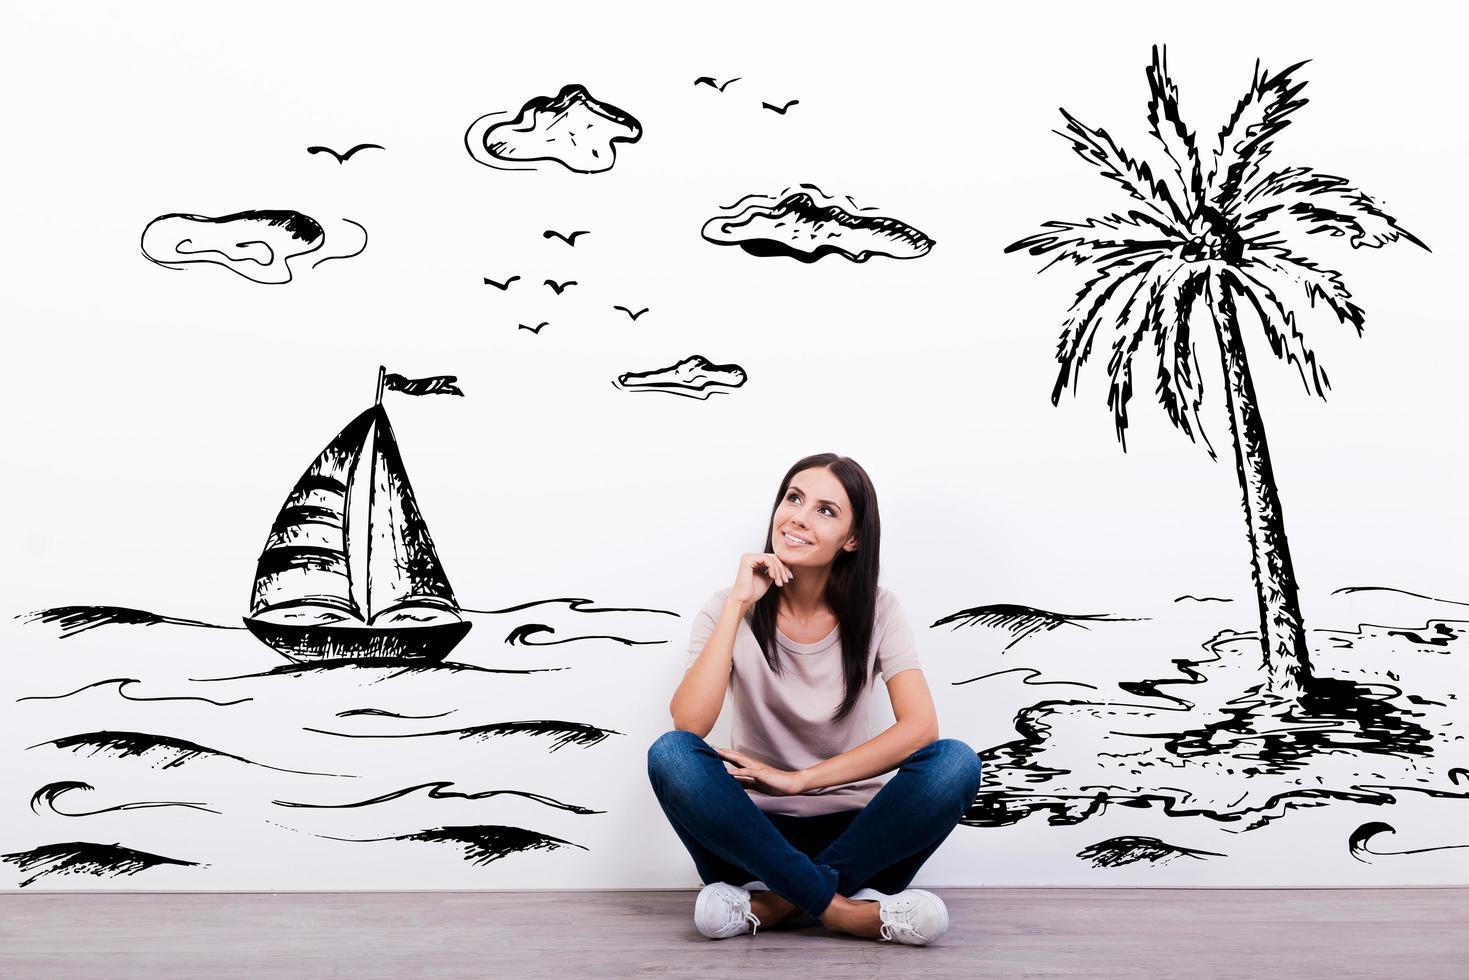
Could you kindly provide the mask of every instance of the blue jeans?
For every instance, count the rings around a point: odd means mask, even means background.
[[[949,835],[976,796],[982,767],[977,754],[963,741],[943,738],[909,755],[866,807],[807,817],[767,814],[758,808],[712,747],[693,732],[672,729],[659,737],[648,750],[649,781],[670,823],[691,855],[704,884],[721,881],[742,885],[756,879],[815,919],[820,917],[836,894],[849,896],[865,886],[890,894],[906,889],[925,861]]]

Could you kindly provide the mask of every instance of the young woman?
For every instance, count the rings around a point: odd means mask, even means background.
[[[685,674],[669,705],[674,725],[648,751],[648,773],[655,795],[706,884],[695,905],[696,928],[711,939],[738,935],[806,913],[831,930],[915,945],[927,944],[948,929],[947,909],[935,894],[906,886],[947,836],[976,796],[982,766],[975,752],[961,741],[942,738],[908,621],[894,595],[878,585],[880,525],[875,491],[866,472],[851,458],[821,454],[801,459],[786,473],[775,502],[763,552],[742,555],[733,586],[717,591],[695,617]],[[896,722],[869,739],[874,671],[885,680]],[[732,691],[733,748],[712,747],[704,740],[720,714],[727,690]]]

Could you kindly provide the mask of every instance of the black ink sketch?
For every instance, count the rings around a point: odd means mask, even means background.
[[[554,230],[547,230],[543,232],[543,238],[549,240],[554,239],[558,239],[564,242],[568,245],[574,247],[578,237],[590,234],[590,232],[582,230],[572,232],[568,235]]]
[[[611,735],[619,735],[624,733],[581,723],[551,720],[504,722],[447,730],[407,733],[351,733],[304,727],[304,731],[344,738],[380,738],[384,739],[413,738],[452,735],[461,740],[474,738],[481,741],[515,735],[526,735],[534,737],[552,736],[552,745],[548,751],[554,752],[568,745],[592,746],[599,743]]]
[[[108,625],[142,625],[149,626],[165,624],[213,629],[238,629],[242,627],[228,626],[195,620],[166,616],[130,608],[104,605],[90,606],[75,605],[55,607],[31,612],[15,617],[25,622],[60,623],[59,638],[65,639],[89,630]]]
[[[615,387],[630,391],[656,391],[703,400],[714,394],[728,393],[724,389],[739,388],[747,379],[744,369],[736,364],[713,364],[706,358],[696,353],[668,367],[642,372],[630,372],[620,375],[614,383]]]
[[[1226,857],[1220,853],[1193,849],[1170,844],[1154,837],[1136,836],[1119,836],[1090,845],[1077,852],[1076,856],[1089,861],[1097,868],[1121,866],[1145,861],[1154,865],[1165,865],[1181,856],[1204,861],[1209,857]]]
[[[568,288],[572,286],[578,285],[578,281],[570,280],[559,283],[550,279],[545,279],[544,284],[551,287],[558,297]]]
[[[501,795],[517,796],[538,802],[553,808],[586,815],[606,813],[573,804],[564,803],[543,795],[513,790],[489,790],[472,793],[449,790],[456,783],[449,781],[436,781],[416,785],[368,799],[350,803],[330,804],[291,802],[278,800],[272,801],[277,806],[292,808],[325,809],[348,809],[368,807],[395,800],[428,790],[424,796],[431,799],[452,799],[479,800]]]
[[[549,321],[543,321],[533,326],[524,324],[518,324],[518,329],[531,331],[534,334],[538,335],[541,329],[550,324]]]
[[[876,255],[906,260],[921,257],[929,252],[936,242],[919,230],[894,218],[854,213],[812,184],[801,184],[793,191],[789,187],[776,197],[751,193],[704,223],[700,236],[716,245],[737,246],[749,254],[761,257],[789,257],[808,264],[835,254],[859,264]],[[856,207],[849,197],[842,199]]]
[[[596,607],[591,605],[592,600],[581,598],[570,598],[563,597],[528,602],[493,610],[465,609],[468,613],[495,615],[521,611],[541,605],[560,603],[566,604],[571,611],[588,614],[622,612],[638,612],[660,614],[680,618],[679,614],[671,610],[655,609],[639,607]]]
[[[1136,204],[1130,211],[1078,222],[1046,221],[1042,231],[1005,248],[1051,258],[1043,270],[1064,259],[1088,268],[1089,277],[1072,302],[1056,353],[1061,368],[1051,397],[1054,404],[1076,380],[1099,338],[1109,350],[1107,401],[1124,451],[1134,358],[1146,339],[1158,357],[1156,393],[1170,421],[1190,438],[1205,438],[1197,415],[1204,393],[1195,340],[1213,338],[1220,352],[1224,394],[1252,557],[1268,694],[1286,699],[1302,696],[1312,677],[1282,511],[1241,331],[1240,302],[1265,333],[1274,354],[1295,367],[1308,391],[1324,397],[1329,384],[1296,319],[1303,310],[1318,303],[1361,334],[1364,316],[1339,276],[1310,256],[1322,236],[1345,237],[1352,246],[1375,248],[1402,239],[1426,247],[1345,179],[1302,167],[1269,165],[1276,140],[1307,101],[1295,76],[1305,61],[1272,75],[1257,64],[1248,90],[1225,124],[1208,163],[1179,112],[1178,89],[1168,71],[1165,51],[1155,46],[1148,71],[1150,132],[1172,165],[1155,176],[1147,164],[1128,155],[1104,129],[1088,127],[1064,109],[1065,137],[1078,155],[1124,189]]]
[[[799,100],[792,99],[782,105],[778,106],[767,102],[762,102],[762,107],[780,115],[785,115],[792,106],[799,104]]]
[[[189,678],[196,682],[219,682],[279,676],[294,676],[315,675],[336,671],[358,672],[368,676],[366,683],[374,684],[401,676],[430,673],[456,674],[464,672],[494,674],[528,674],[569,669],[561,667],[529,668],[492,668],[448,661],[431,661],[424,659],[404,659],[400,657],[378,657],[374,658],[333,659],[316,662],[284,664],[267,670],[223,677]]]
[[[692,83],[696,86],[703,84],[716,89],[721,93],[730,85],[739,80],[740,77],[731,78],[722,83],[717,82],[713,77],[707,76],[701,76]]]
[[[51,695],[35,695],[16,698],[17,702],[32,700],[48,700],[68,698],[87,690],[108,685],[117,685],[116,694],[127,700],[142,702],[153,701],[196,701],[208,703],[217,706],[229,706],[254,700],[248,697],[229,701],[216,701],[205,697],[191,696],[146,697],[130,695],[125,689],[130,685],[142,683],[138,678],[110,678],[89,684],[65,694]]]
[[[444,717],[457,711],[459,709],[451,709],[447,711],[434,714],[422,715],[412,715],[395,712],[385,709],[367,708],[345,710],[336,713],[335,717],[372,716],[378,716],[402,719],[423,720]]]
[[[321,838],[358,843],[393,841],[409,841],[457,844],[462,845],[464,859],[471,864],[484,865],[511,854],[535,850],[555,850],[563,846],[589,850],[584,846],[522,828],[497,825],[443,827],[405,835],[374,838],[347,838],[318,834],[313,835]]]
[[[502,283],[486,277],[484,279],[484,284],[491,285],[502,291],[507,290],[510,285],[521,278],[519,275],[512,275]]]
[[[410,380],[380,367],[374,404],[346,425],[307,468],[286,499],[270,531],[258,563],[246,625],[255,637],[298,664],[339,660],[439,662],[469,632],[471,624],[463,618],[414,495],[382,399],[385,390],[414,395],[437,394],[462,395],[452,375]],[[353,576],[358,558],[366,576]]]
[[[328,235],[317,220],[294,210],[242,211],[218,217],[180,213],[164,214],[150,221],[141,234],[140,246],[143,256],[156,265],[177,270],[186,265],[204,263],[222,267],[255,282],[265,284],[284,284],[293,281],[292,259],[323,250],[330,237],[335,251],[315,260],[309,267],[313,269],[327,261],[354,257],[363,253],[369,240],[365,227],[350,219],[340,219],[361,233]]]
[[[98,731],[83,733],[37,743],[26,748],[32,749],[47,745],[60,749],[91,756],[100,754],[118,758],[138,757],[149,760],[152,768],[168,769],[180,766],[197,759],[212,758],[228,758],[250,765],[286,773],[353,778],[344,774],[313,772],[271,766],[184,740],[161,735],[123,731]]]
[[[1203,597],[1185,594],[1172,599],[1175,604],[1187,601],[1197,602],[1202,604],[1211,602],[1226,603],[1230,603],[1234,601],[1232,598],[1228,598],[1208,596]]]
[[[25,887],[44,877],[55,875],[80,874],[102,877],[130,876],[153,867],[164,865],[191,867],[208,867],[203,863],[174,859],[117,845],[88,842],[69,842],[42,846],[26,851],[0,855],[0,860],[16,865],[23,873],[38,869],[36,874],[20,882],[19,887]]]
[[[613,307],[614,310],[621,311],[628,315],[631,320],[636,322],[641,315],[649,312],[649,308],[643,308],[635,312],[627,307],[618,305]]]
[[[1020,679],[1022,684],[1034,686],[1055,685],[1066,685],[1084,687],[1094,690],[1099,689],[1094,685],[1082,682],[1062,680],[1052,681],[1040,681],[1034,679],[1041,676],[1041,671],[1035,668],[1023,667],[1016,667],[991,672],[986,674],[960,681],[953,682],[953,686],[976,682],[999,676],[1018,672],[1024,675]]]
[[[1025,639],[1040,632],[1048,632],[1063,626],[1072,626],[1087,630],[1086,622],[1137,622],[1140,618],[1115,616],[1103,614],[1063,614],[1016,604],[999,603],[974,607],[951,614],[934,622],[931,628],[953,623],[952,630],[975,625],[1002,629],[1014,637],[1001,651],[1007,651]]]
[[[221,811],[212,809],[201,803],[168,801],[144,802],[129,803],[80,812],[70,812],[59,809],[56,805],[57,798],[71,790],[93,791],[95,787],[84,782],[76,781],[57,781],[42,786],[31,798],[30,805],[33,812],[40,813],[42,804],[50,812],[67,817],[82,817],[121,811],[167,807],[177,807],[188,808],[216,814]]]
[[[651,645],[666,644],[668,640],[637,640],[611,635],[596,635],[578,636],[546,641],[531,640],[529,637],[543,633],[554,634],[555,630],[548,625],[533,623],[519,626],[507,636],[504,642],[511,645],[519,644],[529,646],[547,646],[570,643],[585,640],[610,640],[626,645]]]
[[[353,155],[362,150],[372,148],[385,149],[381,144],[363,143],[354,146],[344,153],[339,153],[330,147],[322,146],[312,146],[307,148],[308,154],[327,153],[336,158],[339,165],[350,159]]]
[[[578,173],[588,174],[609,171],[617,161],[617,143],[638,143],[644,130],[638,120],[620,108],[594,99],[586,88],[578,84],[568,84],[555,97],[535,97],[525,103],[517,113],[502,111],[489,113],[475,120],[465,133],[465,145],[472,158],[483,165],[506,170],[541,170],[553,164]]]
[[[1369,856],[1397,856],[1469,848],[1469,844],[1451,844],[1395,851],[1376,851],[1371,849],[1370,841],[1379,834],[1396,834],[1396,829],[1386,822],[1369,822],[1361,825],[1349,836],[1348,849],[1352,857],[1364,863],[1372,863]]]
[[[1392,662],[1424,684],[1445,683],[1433,665],[1446,653],[1469,654],[1469,632],[1455,637],[1456,652],[1414,646],[1384,627],[1363,626],[1359,632],[1312,630],[1313,655],[1333,671],[1315,676],[1298,698],[1283,702],[1259,680],[1259,634],[1224,630],[1202,645],[1204,654],[1171,658],[1176,676],[1116,683],[1133,699],[1049,700],[1021,709],[1013,721],[1019,738],[982,751],[987,779],[961,823],[971,826],[1007,826],[1033,814],[1045,814],[1051,826],[1073,825],[1105,813],[1109,807],[1158,808],[1169,817],[1206,817],[1231,834],[1256,830],[1296,810],[1342,801],[1390,806],[1405,792],[1446,799],[1469,799],[1469,787],[1458,787],[1451,764],[1462,758],[1454,715],[1445,702],[1406,694],[1397,674],[1375,665]]]
[[[1333,590],[1331,595],[1341,595],[1374,592],[1388,592],[1410,597],[1417,598],[1439,603],[1465,606],[1469,606],[1469,602],[1457,600],[1444,599],[1390,587],[1376,586],[1360,586],[1358,587],[1346,587]]]

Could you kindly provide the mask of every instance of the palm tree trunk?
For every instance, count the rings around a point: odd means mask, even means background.
[[[1267,677],[1266,691],[1283,698],[1297,698],[1312,678],[1298,598],[1298,590],[1287,541],[1282,510],[1238,322],[1237,309],[1229,281],[1217,276],[1210,285],[1216,293],[1215,313],[1236,462],[1252,555],[1252,575],[1257,592],[1262,650]]]

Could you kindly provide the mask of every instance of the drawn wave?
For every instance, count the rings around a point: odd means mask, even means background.
[[[415,794],[420,794],[429,799],[454,799],[477,800],[489,798],[498,795],[511,795],[525,798],[556,808],[579,814],[601,814],[606,812],[558,801],[550,797],[527,792],[511,790],[492,790],[470,793],[448,790],[457,783],[450,781],[437,781],[419,784],[358,802],[337,804],[306,803],[277,800],[271,801],[277,806],[293,808],[322,809],[347,809],[367,807],[399,799]]]
[[[307,771],[271,766],[184,740],[155,734],[121,731],[96,731],[40,742],[26,748],[31,749],[46,745],[69,751],[91,755],[103,754],[119,758],[137,757],[146,759],[152,752],[157,758],[151,763],[153,768],[167,769],[181,766],[196,759],[221,757],[276,771],[294,774],[357,778],[344,774]]]
[[[347,709],[336,713],[336,717],[369,716],[378,716],[402,719],[424,720],[444,717],[455,712],[459,709],[452,709],[441,713],[422,715],[412,715],[399,713],[383,709],[371,708]]]
[[[585,846],[523,828],[500,825],[443,826],[410,834],[375,838],[348,838],[317,834],[313,835],[321,838],[358,843],[396,841],[455,844],[462,847],[464,860],[474,865],[484,865],[514,853],[536,850],[555,850],[564,846],[588,850]]]
[[[66,639],[95,628],[111,625],[134,625],[151,626],[164,624],[212,629],[244,629],[239,626],[228,626],[185,618],[168,616],[131,608],[106,605],[72,605],[44,609],[18,615],[14,618],[29,623],[60,623],[59,638]]]
[[[1373,623],[1358,623],[1356,630],[1338,630],[1322,629],[1315,632],[1331,636],[1333,645],[1338,649],[1353,649],[1357,644],[1370,641],[1377,636],[1395,637],[1407,640],[1415,645],[1436,648],[1446,653],[1449,646],[1461,637],[1469,634],[1469,621],[1429,619],[1420,627],[1405,628]]]
[[[516,669],[508,668],[490,668],[448,661],[431,663],[422,660],[395,658],[373,658],[369,659],[339,659],[314,663],[284,664],[262,671],[222,677],[190,678],[194,682],[216,682],[280,676],[297,676],[323,673],[337,670],[392,671],[367,682],[376,683],[409,674],[442,672],[446,673],[475,672],[493,674],[530,674],[574,669],[569,667],[551,667]]]
[[[591,746],[604,740],[610,735],[623,733],[580,723],[551,720],[533,720],[500,723],[438,731],[410,733],[348,733],[307,727],[302,730],[343,738],[412,738],[453,735],[461,739],[475,738],[483,740],[511,735],[554,736],[551,752],[572,744]]]
[[[678,613],[663,609],[632,607],[600,607],[592,606],[593,600],[582,598],[571,598],[563,597],[532,601],[498,609],[462,609],[463,612],[486,615],[496,615],[520,611],[541,605],[562,603],[567,605],[571,611],[585,613],[630,612],[642,612],[666,615],[681,618]]]
[[[197,701],[204,702],[217,706],[229,706],[254,700],[250,697],[227,701],[217,701],[199,696],[170,696],[150,697],[134,696],[127,693],[125,689],[130,685],[142,683],[138,678],[110,678],[89,684],[65,694],[51,695],[36,695],[17,698],[17,702],[31,700],[64,699],[94,688],[110,685],[117,685],[116,693],[124,699],[139,702],[162,701]]]
[[[1364,863],[1372,863],[1369,858],[1373,856],[1394,856],[1425,853],[1444,850],[1469,848],[1469,843],[1436,846],[1396,851],[1377,851],[1371,849],[1370,843],[1373,838],[1381,834],[1395,834],[1397,829],[1385,822],[1375,821],[1362,824],[1348,837],[1348,849],[1352,857]]]
[[[42,878],[56,875],[81,874],[102,877],[130,876],[159,865],[171,865],[187,867],[208,867],[203,863],[172,858],[124,847],[119,844],[106,844],[91,842],[69,842],[45,845],[26,851],[0,855],[0,860],[16,865],[23,873],[35,870],[36,874],[20,882],[19,887],[25,887]]]
[[[1435,602],[1456,605],[1469,606],[1469,601],[1452,600],[1439,598],[1405,590],[1388,587],[1376,586],[1357,586],[1340,588],[1332,591],[1331,595],[1341,595],[1371,592],[1388,592]]]
[[[577,636],[547,641],[535,641],[528,638],[541,633],[555,634],[555,629],[547,625],[535,623],[529,623],[516,628],[505,639],[505,644],[532,646],[548,646],[576,642],[582,640],[611,640],[626,645],[648,645],[667,644],[668,640],[636,640],[610,635],[597,635]]]
[[[1165,865],[1182,856],[1204,861],[1209,857],[1224,857],[1228,855],[1169,844],[1156,837],[1140,836],[1118,836],[1087,846],[1077,852],[1076,857],[1091,861],[1093,867],[1117,867],[1146,861],[1154,865]]]
[[[1189,594],[1184,594],[1173,599],[1174,604],[1186,601],[1191,601],[1199,603],[1208,603],[1212,602],[1225,603],[1231,603],[1236,600],[1230,598],[1210,596],[1196,596]]]
[[[1008,674],[1019,672],[1025,675],[1020,679],[1023,684],[1033,686],[1058,685],[1067,685],[1083,687],[1095,690],[1100,690],[1094,685],[1082,682],[1062,680],[1048,681],[1040,681],[1033,679],[1042,675],[1041,671],[1035,668],[1027,667],[1017,667],[996,671],[965,680],[953,682],[953,686],[957,686]]]
[[[1146,618],[1112,616],[1108,614],[1064,614],[1017,604],[998,603],[974,607],[957,612],[934,622],[930,628],[953,623],[953,631],[965,626],[995,627],[1010,633],[1014,638],[1001,651],[1007,651],[1022,641],[1040,632],[1049,632],[1064,626],[1073,626],[1088,630],[1087,622],[1138,622]]]
[[[51,812],[66,817],[81,817],[119,811],[167,807],[184,807],[217,814],[221,811],[212,809],[198,802],[156,801],[127,803],[93,810],[77,812],[63,811],[56,806],[56,800],[62,795],[74,790],[93,791],[95,787],[84,782],[76,781],[58,781],[44,785],[31,797],[30,804],[32,811],[40,814],[42,805]]]

